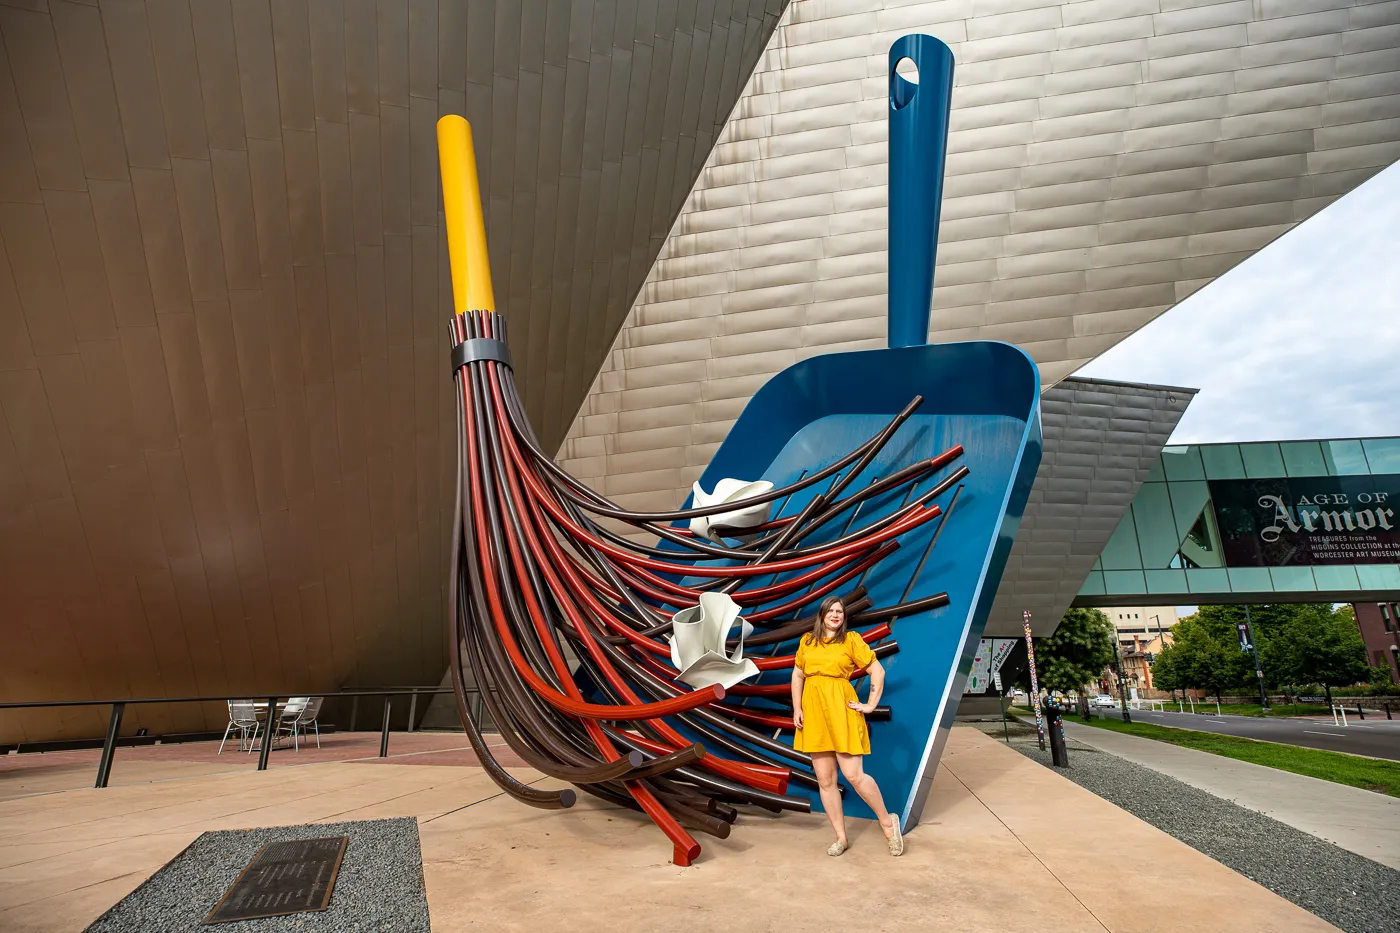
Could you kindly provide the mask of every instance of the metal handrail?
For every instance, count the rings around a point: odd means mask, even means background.
[[[278,701],[283,697],[316,696],[325,699],[348,698],[357,701],[359,697],[384,696],[384,706],[379,757],[387,757],[392,697],[407,695],[411,697],[409,716],[410,732],[419,695],[452,694],[452,688],[434,687],[408,687],[401,688],[341,691],[334,693],[323,693],[315,691],[281,692],[275,695],[253,695],[247,694],[204,697],[150,697],[92,700],[0,701],[0,709],[111,706],[112,710],[100,757],[95,788],[107,788],[125,706],[131,704],[184,703],[210,703],[242,700],[267,703],[268,721],[259,755],[257,771],[266,771],[272,744],[269,740]],[[467,692],[476,694],[475,688],[467,688]]]
[[[263,701],[267,699],[268,694],[242,694],[236,695],[201,697],[165,697],[83,700],[41,701],[0,701],[0,709],[81,706],[105,706],[117,703],[128,704],[223,702],[231,700],[244,700]],[[406,687],[395,689],[341,691],[329,693],[315,691],[293,692],[280,692],[277,697],[308,696],[317,696],[325,698],[345,698],[361,696],[399,696],[413,693],[426,694],[451,694],[451,688],[433,687]]]

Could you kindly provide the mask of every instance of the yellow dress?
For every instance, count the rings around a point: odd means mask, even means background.
[[[842,643],[817,643],[810,634],[803,636],[795,657],[795,666],[806,675],[802,696],[803,728],[795,731],[794,750],[806,752],[830,751],[867,756],[870,752],[868,728],[863,715],[847,706],[847,702],[859,700],[849,678],[855,670],[866,668],[875,661],[875,654],[858,634],[849,631]]]

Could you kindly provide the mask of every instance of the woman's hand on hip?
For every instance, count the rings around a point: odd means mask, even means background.
[[[851,709],[863,714],[870,714],[874,709],[874,705],[867,703],[861,703],[857,701],[849,701],[847,705]]]

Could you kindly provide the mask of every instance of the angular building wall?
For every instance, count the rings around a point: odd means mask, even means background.
[[[885,345],[887,50],[898,35],[924,31],[949,42],[957,61],[948,165],[930,339],[1015,341],[1035,357],[1049,386],[1400,157],[1400,4],[1275,0],[944,0],[904,3],[863,0],[796,0],[789,6],[645,285],[560,453],[566,466],[631,508],[669,508],[678,503],[753,392],[781,368],[812,354]]]
[[[1023,611],[1031,611],[1033,633],[1046,636],[1054,631],[1158,460],[1163,447],[1195,394],[1195,389],[1118,383],[1070,376],[1042,393],[1043,451],[1040,466],[986,625],[986,637],[1017,637],[1023,632]]]
[[[0,5],[0,655],[0,697],[11,699],[194,695],[436,682],[444,667],[444,588],[454,440],[444,327],[451,305],[440,213],[434,122],[442,113],[465,113],[475,125],[500,307],[512,318],[517,370],[531,414],[548,443],[560,440],[783,9],[782,0],[692,3],[592,0],[119,0],[99,5],[57,1]],[[0,718],[0,741],[102,734],[105,712],[66,711]],[[189,707],[128,710],[128,727],[193,728]],[[224,725],[216,704],[207,724]]]

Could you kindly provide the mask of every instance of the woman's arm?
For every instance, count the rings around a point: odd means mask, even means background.
[[[803,728],[804,724],[802,705],[802,698],[805,681],[805,673],[799,668],[794,666],[791,682],[794,726],[799,729]]]
[[[848,703],[849,707],[863,714],[868,714],[874,710],[882,694],[885,675],[883,668],[878,660],[874,660],[867,669],[870,680],[869,698],[865,704],[855,701]]]

